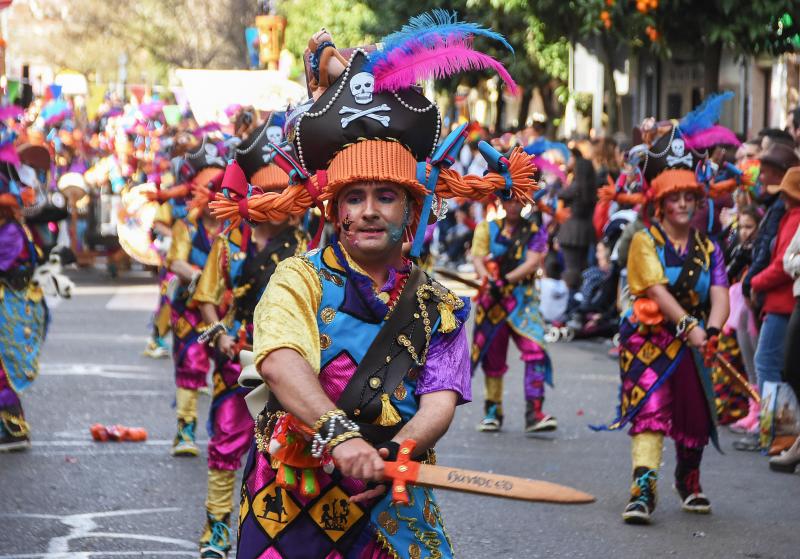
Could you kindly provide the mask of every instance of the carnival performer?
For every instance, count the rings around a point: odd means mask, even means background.
[[[252,225],[242,222],[228,233],[215,239],[206,265],[200,277],[193,301],[199,305],[205,323],[209,325],[210,343],[214,349],[213,396],[209,421],[210,438],[208,448],[208,484],[206,506],[206,526],[200,540],[201,558],[225,558],[231,546],[229,519],[232,508],[236,470],[240,467],[241,457],[249,450],[253,437],[253,420],[244,401],[245,389],[236,384],[242,369],[237,355],[240,348],[251,349],[253,342],[253,312],[278,263],[286,258],[305,252],[307,245],[306,235],[297,225],[298,219],[292,215],[281,219],[265,221]],[[272,162],[275,152],[273,146],[283,143],[282,114],[273,113],[268,122],[256,128],[235,150],[235,161],[228,166],[222,184],[223,192],[246,199],[248,194],[266,192],[274,194],[286,188],[289,176]],[[226,293],[231,302],[226,304]]]
[[[173,338],[172,350],[175,370],[176,393],[177,433],[173,441],[172,454],[176,456],[196,456],[200,452],[195,442],[196,431],[198,390],[207,385],[207,378],[211,365],[211,356],[208,346],[197,339],[207,326],[196,301],[192,297],[214,242],[222,228],[210,213],[207,204],[221,183],[225,165],[218,146],[206,139],[199,150],[186,154],[182,180],[191,183],[192,194],[188,205],[190,209],[186,217],[175,219],[171,229],[171,243],[166,262],[170,275],[167,292],[170,303]]]
[[[443,198],[458,197],[484,199],[501,190],[524,201],[535,186],[529,157],[520,150],[492,160],[494,170],[483,177],[463,176],[448,169],[464,142],[466,125],[462,125],[436,149],[440,129],[438,109],[412,86],[419,79],[452,72],[440,54],[450,41],[469,46],[465,30],[439,37],[432,29],[415,47],[396,34],[383,51],[352,50],[346,59],[334,46],[330,34],[323,30],[310,40],[313,100],[286,119],[299,162],[278,154],[295,182],[280,195],[251,196],[244,209],[240,199],[213,203],[217,217],[237,221],[241,212],[251,220],[262,221],[303,213],[310,206],[326,200],[326,215],[337,231],[330,244],[280,263],[256,309],[254,347],[257,367],[272,395],[256,423],[256,440],[244,471],[237,557],[248,559],[273,555],[323,558],[453,557],[434,494],[429,489],[409,485],[410,505],[393,504],[383,485],[367,485],[383,480],[384,459],[394,458],[402,440],[415,439],[419,453],[416,460],[434,461],[434,443],[447,431],[457,405],[470,400],[469,349],[464,325],[470,307],[402,256],[403,240],[422,240],[430,212],[439,216]],[[467,46],[458,50],[465,62],[477,58]],[[414,62],[422,57],[429,62],[424,68]],[[404,72],[402,81],[385,81]],[[416,40],[427,32],[411,32]]]
[[[533,220],[522,218],[523,205],[514,199],[502,202],[506,217],[480,223],[475,230],[472,246],[474,269],[486,287],[478,294],[472,350],[472,371],[482,366],[485,377],[485,417],[478,426],[478,431],[493,432],[501,430],[504,415],[502,406],[503,378],[508,369],[507,356],[509,339],[512,338],[520,351],[525,364],[524,381],[524,394],[526,402],[525,433],[552,431],[557,428],[556,418],[543,412],[545,382],[552,385],[552,366],[544,343],[545,325],[538,307],[539,297],[535,282],[536,273],[542,264],[547,248],[548,235],[546,229],[537,225]]]
[[[48,312],[42,288],[33,281],[34,270],[42,261],[42,256],[22,218],[22,208],[34,202],[34,192],[22,184],[15,168],[20,163],[14,144],[15,132],[0,123],[0,452],[30,449],[30,429],[25,417],[19,393],[29,386],[38,374],[38,360],[47,329]],[[15,116],[16,111],[0,107],[1,120]]]
[[[148,197],[159,204],[153,223],[153,235],[160,254],[163,255],[163,262],[158,266],[159,300],[151,319],[151,333],[143,354],[156,359],[170,356],[166,341],[171,325],[171,310],[169,298],[167,294],[168,283],[171,276],[166,259],[172,239],[172,226],[177,220],[186,219],[188,211],[187,205],[189,193],[189,185],[179,180],[192,174],[191,168],[185,161],[185,153],[196,151],[199,142],[191,133],[181,133],[176,136],[171,147],[170,173],[173,184],[166,185],[162,175],[155,178],[156,191],[148,193]]]
[[[674,482],[685,512],[710,513],[712,505],[700,486],[700,466],[704,448],[710,439],[717,445],[714,394],[709,367],[720,330],[728,316],[728,292],[724,258],[719,246],[690,225],[696,210],[704,202],[705,186],[697,179],[707,156],[686,147],[680,126],[671,125],[657,136],[651,145],[639,150],[646,197],[654,207],[656,217],[650,226],[634,235],[628,255],[628,282],[634,301],[633,307],[623,318],[620,329],[621,400],[616,420],[609,426],[596,429],[618,429],[630,424],[633,477],[630,500],[623,513],[624,522],[647,525],[656,506],[656,486],[665,434],[675,441],[677,460]]]

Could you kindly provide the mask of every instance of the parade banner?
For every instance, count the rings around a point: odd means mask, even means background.
[[[183,86],[192,111],[197,121],[201,126],[213,122],[227,122],[225,109],[234,104],[245,106],[250,105],[260,110],[271,111],[285,109],[287,105],[301,102],[308,96],[305,87],[284,77],[280,72],[267,70],[261,71],[231,70],[200,70],[180,69],[176,73]]]

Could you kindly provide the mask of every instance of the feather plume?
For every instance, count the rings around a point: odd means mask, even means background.
[[[734,133],[727,128],[720,125],[714,125],[707,129],[690,136],[684,136],[685,143],[688,148],[698,150],[702,150],[712,146],[720,144],[738,146],[742,144]]]
[[[539,137],[523,149],[527,154],[538,156],[547,151],[556,150],[563,156],[564,162],[569,161],[571,154],[570,150],[564,143],[551,141],[543,137]]]
[[[366,69],[375,75],[375,91],[395,91],[408,88],[423,80],[434,78],[440,79],[465,71],[491,69],[497,72],[512,94],[517,94],[518,87],[503,65],[491,56],[475,51],[468,40],[447,40],[437,39],[432,46],[420,41],[407,41],[404,46],[385,53],[375,59],[371,59]]]
[[[717,94],[713,94],[704,100],[702,104],[681,119],[679,127],[683,136],[693,136],[700,132],[709,128],[718,122],[721,112],[723,103],[735,96],[731,90]]]
[[[428,13],[424,13],[411,18],[400,30],[385,37],[380,41],[384,46],[383,50],[387,52],[403,46],[403,44],[410,40],[420,41],[428,45],[441,38],[453,38],[462,39],[475,36],[482,36],[499,42],[514,54],[514,50],[503,35],[474,23],[459,21],[457,13],[442,9],[435,9]]]
[[[542,172],[548,172],[556,176],[564,182],[567,180],[565,173],[561,169],[560,167],[542,157],[537,155],[533,157],[532,161],[535,166]]]
[[[9,105],[0,107],[0,120],[5,120],[11,118],[16,118],[21,115],[23,112],[21,107],[14,105]]]

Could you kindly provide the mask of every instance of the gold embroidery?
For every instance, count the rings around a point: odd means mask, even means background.
[[[320,316],[321,320],[326,324],[330,324],[334,319],[336,312],[332,307],[326,307],[321,310]]]
[[[331,338],[329,335],[325,334],[321,334],[320,337],[320,346],[321,350],[325,350],[329,348],[332,342]]]
[[[378,517],[378,521],[383,529],[387,531],[392,536],[396,534],[399,528],[399,526],[397,522],[391,515],[388,511],[382,511]]]
[[[394,391],[394,397],[398,400],[404,400],[407,396],[407,391],[405,387],[404,383],[401,382],[396,388]]]
[[[421,555],[421,551],[420,547],[416,544],[410,544],[408,550],[410,559],[420,559]]]

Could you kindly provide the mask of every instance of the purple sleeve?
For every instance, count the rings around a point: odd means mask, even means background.
[[[21,228],[15,224],[12,220],[8,220],[6,223],[0,226],[0,270],[7,271],[12,267],[22,251],[25,244],[25,240]]]
[[[458,405],[470,402],[472,398],[471,389],[471,379],[469,351],[466,329],[463,324],[456,332],[449,334],[434,336],[429,349],[426,362],[421,371],[416,390],[418,396],[429,393],[445,390],[450,390],[459,394]]]
[[[543,253],[547,251],[547,246],[548,236],[546,228],[542,225],[535,234],[531,236],[527,246],[527,249],[534,252]]]
[[[723,253],[716,241],[713,241],[714,250],[711,256],[711,286],[720,286],[727,287],[729,286]]]

